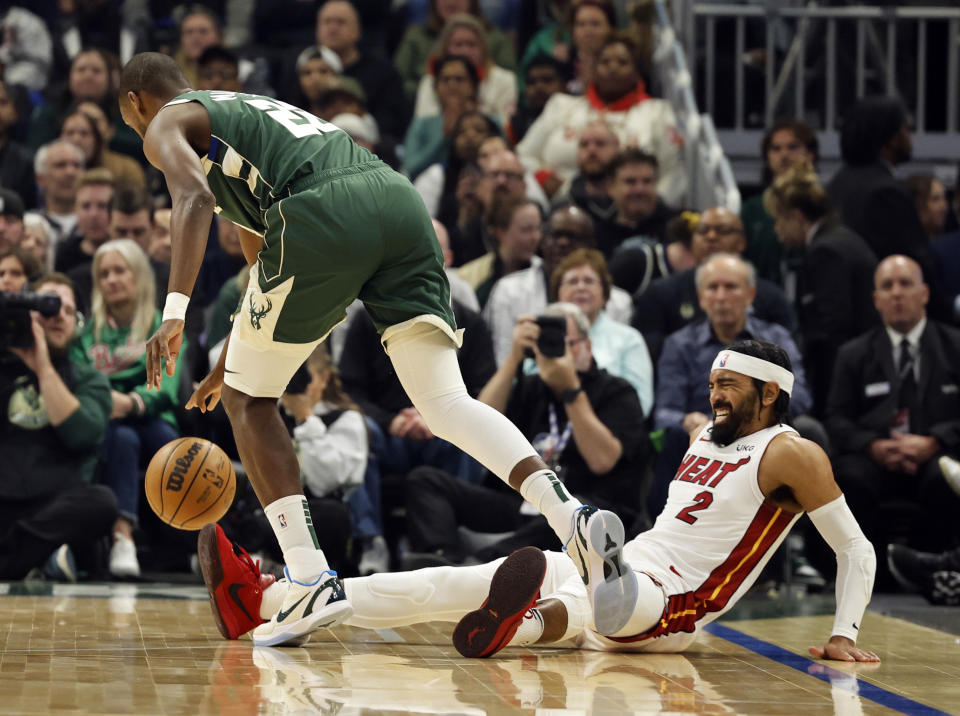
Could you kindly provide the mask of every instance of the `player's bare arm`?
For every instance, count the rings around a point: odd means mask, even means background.
[[[213,410],[219,402],[222,390],[225,371],[226,355],[230,340],[230,334],[228,333],[216,364],[205,378],[198,384],[193,393],[185,405],[187,409],[197,408],[203,413]],[[252,265],[257,259],[258,253],[262,244],[262,237],[236,224],[242,250],[248,265]]]
[[[819,445],[795,435],[787,433],[774,438],[763,457],[758,474],[761,492],[788,511],[805,510],[821,534],[837,554],[838,568],[836,597],[837,601],[836,616],[832,635],[824,645],[809,647],[810,655],[825,659],[847,661],[878,662],[879,658],[875,653],[856,647],[856,637],[872,588],[875,560],[872,545],[867,541],[848,508],[834,479],[829,459]]]
[[[204,255],[215,203],[215,199],[208,186],[198,152],[209,145],[210,127],[208,113],[197,103],[187,103],[163,108],[152,120],[144,136],[144,153],[149,161],[163,172],[172,201],[171,226],[171,267],[168,292],[190,296]],[[159,388],[164,363],[167,375],[173,375],[182,342],[183,320],[171,319],[163,322],[154,336],[148,341],[146,350],[148,387]]]

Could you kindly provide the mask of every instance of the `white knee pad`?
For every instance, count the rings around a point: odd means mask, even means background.
[[[432,432],[437,436],[452,443],[476,459],[506,482],[512,469],[519,461],[537,454],[529,442],[507,418],[494,409],[470,397],[464,385],[454,345],[449,335],[433,324],[420,322],[392,335],[385,342],[385,347],[404,390]]]

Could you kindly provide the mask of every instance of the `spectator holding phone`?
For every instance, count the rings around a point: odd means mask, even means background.
[[[597,367],[592,354],[588,319],[574,303],[550,304],[539,317],[523,316],[517,322],[510,354],[480,393],[478,399],[503,413],[515,423],[574,495],[583,501],[628,511],[625,521],[635,520],[640,510],[641,479],[649,452],[644,416],[636,391],[625,381]],[[524,504],[521,497],[496,486],[470,485],[433,467],[419,467],[409,474],[407,492],[407,525],[411,548],[421,554],[416,561],[408,560],[408,567],[457,562],[468,555],[482,561],[510,554],[514,550],[528,544],[551,550],[560,546],[544,518]],[[456,532],[459,524],[477,532],[507,532],[513,533],[474,555],[465,554]],[[538,374],[517,376],[520,365],[528,353],[535,357]]]

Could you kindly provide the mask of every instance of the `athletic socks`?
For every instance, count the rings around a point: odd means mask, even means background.
[[[509,646],[525,646],[536,643],[542,635],[544,630],[544,621],[540,612],[536,607],[527,611],[515,634],[508,643]]]
[[[293,579],[307,585],[314,583],[329,566],[321,550],[314,530],[307,500],[301,495],[291,495],[272,502],[263,509],[276,536],[283,554],[284,561]]]
[[[572,534],[573,522],[573,515],[583,505],[575,497],[571,496],[553,471],[541,470],[530,475],[521,483],[520,492],[522,496],[542,513],[563,544],[567,543]]]

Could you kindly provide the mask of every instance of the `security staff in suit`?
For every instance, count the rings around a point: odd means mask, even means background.
[[[957,455],[960,450],[960,331],[926,318],[926,306],[930,294],[917,263],[906,256],[895,255],[882,260],[875,274],[874,302],[884,324],[844,344],[838,355],[828,400],[827,425],[836,449],[836,477],[853,511],[877,550],[884,549],[888,536],[880,505],[892,500],[916,504],[919,508],[909,537],[914,547],[936,552],[951,547],[957,534],[954,524],[960,509],[960,498],[949,488],[938,467],[937,458],[945,454]]]
[[[778,238],[787,248],[803,250],[803,257],[797,273],[796,308],[803,361],[814,398],[814,414],[820,416],[825,409],[831,374],[838,349],[845,342],[880,324],[880,320],[871,298],[877,258],[864,239],[838,221],[832,213],[829,198],[810,164],[803,160],[779,175],[764,194],[764,206],[774,220]]]

